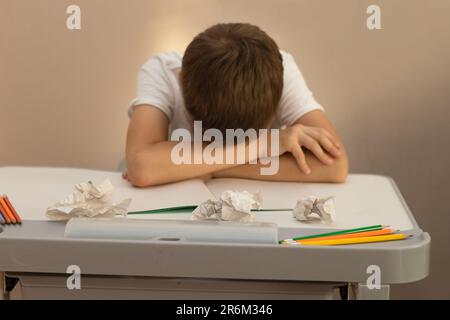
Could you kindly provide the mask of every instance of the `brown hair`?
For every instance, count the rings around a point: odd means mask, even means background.
[[[236,23],[216,24],[196,36],[186,49],[182,62],[181,81],[182,90],[186,108],[194,120],[202,120],[204,128],[216,128],[223,132],[227,129],[253,129],[266,128],[277,111],[283,88],[283,66],[281,54],[275,41],[259,28],[250,24]]]

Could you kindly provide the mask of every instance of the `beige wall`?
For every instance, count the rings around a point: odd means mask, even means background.
[[[115,169],[123,155],[125,134],[127,125],[126,108],[134,94],[138,67],[153,53],[171,49],[182,50],[194,35],[212,23],[228,21],[252,22],[259,25],[274,37],[282,48],[293,53],[317,99],[322,103],[346,142],[350,154],[352,171],[385,174],[394,177],[421,225],[432,234],[432,275],[423,282],[393,288],[393,298],[450,298],[450,267],[449,244],[450,211],[448,203],[450,170],[450,128],[448,124],[450,115],[450,1],[384,0],[319,0],[113,0],[0,0],[0,165],[59,165],[109,169]],[[382,6],[383,31],[368,31],[365,26],[365,9],[373,2]],[[82,31],[70,32],[65,28],[65,8],[74,2],[82,7]]]

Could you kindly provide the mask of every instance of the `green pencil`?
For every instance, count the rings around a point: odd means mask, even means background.
[[[361,227],[358,228],[343,230],[332,232],[326,233],[307,236],[297,237],[292,238],[287,240],[295,240],[293,241],[300,240],[309,239],[319,237],[332,236],[336,235],[347,234],[366,231],[370,231],[381,230],[387,227],[389,227],[385,225],[375,225],[371,226]],[[282,240],[278,242],[281,244],[286,240]]]
[[[128,212],[129,215],[135,215],[156,214],[166,214],[183,213],[187,213],[191,212],[197,208],[197,207],[198,206],[195,205],[191,206],[186,206],[174,207],[164,208],[152,210],[138,211]],[[292,209],[253,209],[250,211],[255,212],[267,212],[286,211],[292,211]]]
[[[152,210],[140,211],[128,212],[129,215],[136,215],[155,214],[165,214],[184,213],[188,213],[198,207],[196,206],[191,206],[187,205],[189,206],[172,207],[159,209]]]

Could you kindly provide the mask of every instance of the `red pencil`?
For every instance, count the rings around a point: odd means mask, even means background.
[[[8,216],[10,222],[9,223],[15,224],[16,222],[16,220],[13,214],[7,205],[6,202],[3,197],[0,197],[0,204],[2,208],[2,212],[7,214],[5,215]]]
[[[3,197],[7,205],[14,216],[14,217],[19,225],[20,223],[21,225],[22,221],[20,216],[17,212],[10,201],[7,195],[3,195]]]

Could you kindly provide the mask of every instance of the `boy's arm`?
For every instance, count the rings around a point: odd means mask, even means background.
[[[127,170],[126,177],[134,186],[143,187],[173,182],[193,178],[203,177],[225,169],[231,168],[240,164],[184,164],[178,165],[173,162],[171,158],[172,149],[180,142],[172,141],[168,141],[168,133],[169,121],[164,113],[157,108],[147,105],[145,106],[138,106],[134,109],[127,132],[126,155]],[[227,149],[224,149],[224,157],[226,157]],[[195,152],[193,148],[191,148],[191,155]],[[246,156],[246,162],[251,161]],[[192,147],[192,143],[188,143],[189,147]]]
[[[323,164],[330,156],[323,152],[321,146],[325,151],[325,146],[329,145],[331,140],[327,138],[321,141],[320,130],[312,126],[323,128],[336,137],[333,141],[338,141],[334,129],[321,111],[315,111],[307,114],[296,122],[296,126],[304,126],[299,130],[287,129],[280,140],[285,154],[280,157],[280,169],[278,173],[272,176],[260,176],[260,165],[218,164],[200,164],[178,165],[171,160],[172,148],[179,143],[168,141],[168,130],[169,122],[166,116],[158,108],[146,106],[137,106],[134,111],[128,128],[126,152],[127,170],[127,178],[134,186],[141,187],[161,184],[211,175],[218,177],[237,177],[268,180],[291,181],[307,181],[340,182],[344,181],[347,175],[348,167],[345,151],[342,146],[340,157],[335,156],[333,163],[328,165]],[[306,156],[295,139],[298,132],[302,134],[298,138],[301,144],[307,144],[314,154],[306,152]],[[248,158],[248,144],[246,150],[246,163],[253,159]],[[301,173],[309,170],[313,171],[309,174]],[[224,158],[228,150],[224,149]],[[330,145],[329,150],[335,150]],[[311,136],[303,134],[309,132]],[[312,135],[318,135],[313,139]],[[234,149],[234,155],[238,154]],[[295,154],[295,158],[290,154]]]
[[[316,154],[321,153],[317,150],[317,144],[309,145],[311,149],[316,148],[314,153],[305,146],[302,147],[303,152],[297,153],[295,158],[291,153],[284,153],[280,158],[278,174],[272,175],[261,175],[260,169],[264,165],[258,164],[254,165],[248,164],[235,167],[214,173],[213,176],[217,178],[241,178],[262,180],[279,181],[314,182],[331,182],[338,183],[345,182],[348,174],[348,158],[344,147],[335,130],[323,111],[317,110],[308,113],[296,121],[293,125],[299,125],[318,128],[325,130],[332,135],[333,139],[339,147],[339,154],[336,153],[324,152],[333,158],[332,164],[325,164],[323,160],[319,160]],[[317,136],[317,141],[323,151],[327,149],[322,146],[328,142],[320,143],[321,137]],[[304,172],[310,170],[309,175]]]

